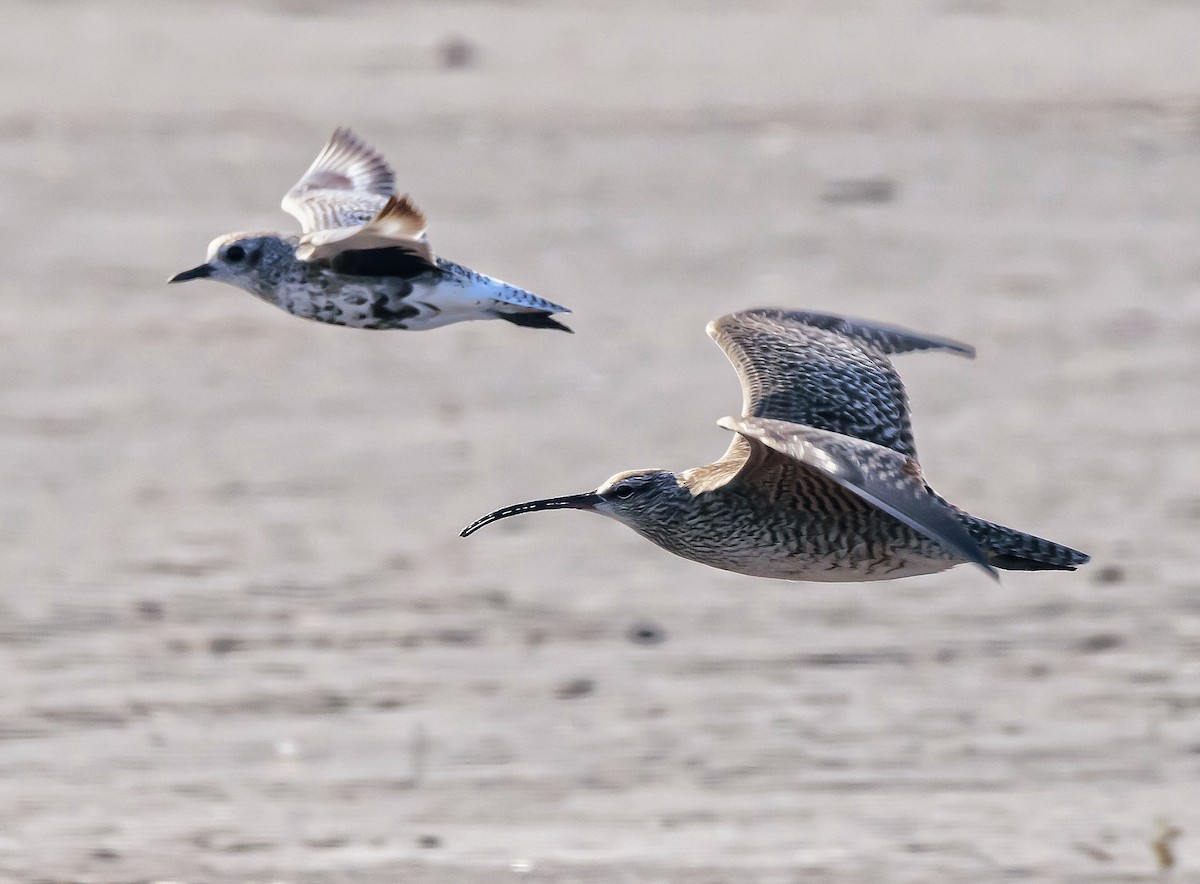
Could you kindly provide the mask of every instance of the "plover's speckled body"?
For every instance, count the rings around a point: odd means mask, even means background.
[[[570,310],[528,292],[433,255],[427,240],[425,217],[406,196],[395,196],[394,174],[382,156],[344,127],[337,130],[307,172],[283,199],[282,207],[301,221],[303,234],[239,233],[220,236],[210,244],[206,263],[176,275],[170,282],[207,278],[234,285],[299,317],[358,328],[424,330],[466,320],[502,319],[518,325],[570,331],[552,316]]]
[[[763,577],[816,581],[878,580],[937,572],[968,561],[988,570],[1073,570],[1089,557],[1067,547],[978,519],[947,503],[926,485],[916,458],[905,390],[887,356],[914,350],[942,349],[972,357],[972,347],[887,326],[825,314],[762,309],[731,314],[709,324],[708,331],[734,363],[744,388],[743,416],[722,418],[720,425],[737,433],[726,454],[715,463],[684,471],[641,470],[617,474],[591,493],[525,503],[497,510],[464,529],[463,537],[497,519],[542,509],[567,508],[590,510],[620,521],[668,551],[717,568]]]

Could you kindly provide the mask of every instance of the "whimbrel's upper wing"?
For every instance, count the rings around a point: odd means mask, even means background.
[[[382,155],[364,142],[348,128],[338,128],[307,171],[282,199],[282,208],[300,221],[304,233],[365,224],[378,214],[387,200],[395,191],[394,173]]]
[[[946,339],[927,336],[890,326],[828,314],[770,309],[754,309],[726,315],[708,324],[708,333],[721,346],[737,371],[743,387],[743,416],[790,422],[866,440],[909,457],[916,457],[905,388],[887,355],[916,350],[943,349],[970,357],[975,353],[972,347]]]
[[[995,577],[983,550],[962,524],[951,507],[928,489],[915,460],[894,450],[851,436],[779,420],[751,417],[725,417],[717,423],[745,438],[752,449],[740,479],[752,482],[757,468],[766,465],[767,459],[788,458],[794,469],[809,470],[825,477],[939,544],[945,550],[979,566]]]

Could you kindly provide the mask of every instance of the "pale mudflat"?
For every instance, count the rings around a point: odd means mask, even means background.
[[[1000,3],[838,4],[643,4],[618,11],[553,4],[357,4],[340,16],[309,3],[14,4],[7,9],[0,98],[0,231],[5,245],[0,345],[0,880],[109,882],[833,882],[1162,881],[1152,840],[1175,826],[1173,882],[1200,880],[1200,264],[1199,11],[1178,3]],[[662,553],[621,526],[580,514],[504,522],[464,543],[457,530],[497,502],[570,490],[628,466],[683,468],[718,457],[730,440],[712,421],[738,403],[738,381],[701,331],[710,318],[755,305],[830,311],[936,332],[977,346],[976,361],[914,357],[902,366],[929,481],[957,504],[1092,553],[1078,573],[1005,574],[998,586],[973,568],[878,585],[795,585],[717,572]],[[278,229],[278,198],[340,123],[379,145],[435,224],[439,250],[572,306],[573,337],[467,322],[427,335],[373,334],[296,321],[225,286],[163,286],[217,230]]]

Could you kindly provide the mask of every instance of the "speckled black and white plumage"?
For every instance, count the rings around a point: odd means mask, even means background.
[[[708,331],[730,358],[743,384],[743,415],[719,421],[737,434],[722,459],[681,473],[644,469],[616,475],[590,494],[520,505],[492,512],[464,530],[464,536],[495,519],[543,508],[584,508],[617,519],[668,551],[717,568],[764,577],[819,581],[879,580],[940,571],[968,561],[994,574],[994,568],[1020,570],[1073,569],[1089,559],[1084,553],[978,519],[947,503],[925,483],[916,456],[905,388],[887,356],[917,350],[943,350],[972,357],[972,347],[876,323],[825,314],[761,309],[731,314],[709,324]]]
[[[300,221],[303,234],[239,233],[220,236],[210,244],[206,263],[172,277],[171,283],[206,278],[236,286],[294,315],[312,320],[357,328],[424,330],[467,320],[502,319],[519,326],[571,331],[552,317],[570,310],[512,285],[435,256],[428,243],[425,217],[407,196],[396,196],[394,174],[384,158],[348,129],[338,129],[305,174],[285,195],[281,206]]]

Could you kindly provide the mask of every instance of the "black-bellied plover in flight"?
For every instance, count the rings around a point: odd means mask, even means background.
[[[301,222],[303,234],[231,233],[210,242],[206,263],[173,276],[170,283],[206,278],[233,285],[299,317],[356,328],[425,330],[465,320],[502,319],[520,326],[571,331],[552,316],[570,310],[524,290],[433,255],[426,234],[426,218],[406,195],[396,196],[394,174],[383,156],[346,128],[339,128],[302,178],[283,198],[282,207]]]
[[[463,530],[463,537],[500,518],[547,509],[581,509],[612,517],[671,553],[721,569],[762,577],[815,581],[881,580],[942,571],[961,563],[974,563],[995,577],[995,570],[1073,570],[1090,558],[1073,549],[971,516],[938,496],[924,480],[913,441],[906,393],[888,355],[918,350],[945,350],[972,358],[969,346],[880,324],[820,313],[757,309],[727,315],[709,324],[708,331],[736,367],[743,389],[743,416],[721,418],[718,425],[737,433],[725,455],[714,463],[680,472],[641,470],[618,473],[592,492],[519,504],[491,512]]]

